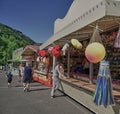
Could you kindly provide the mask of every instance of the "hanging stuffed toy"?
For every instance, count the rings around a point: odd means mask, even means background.
[[[43,57],[42,62],[46,64],[47,62],[47,58],[45,57]]]
[[[42,57],[46,56],[47,53],[46,50],[40,50],[39,55]]]
[[[53,47],[49,47],[47,52],[50,53],[52,52]]]
[[[53,48],[58,51],[60,51],[60,46],[59,45],[55,45]]]
[[[80,49],[82,48],[82,44],[76,39],[71,39],[71,43],[75,48]]]
[[[53,56],[58,57],[60,55],[60,51],[58,51],[55,49],[53,49],[52,52]]]
[[[67,49],[68,49],[69,45],[67,42],[63,47],[62,49],[63,53],[64,56]]]
[[[60,46],[59,45],[55,45],[52,50],[52,52],[53,56],[58,57],[60,54]]]
[[[120,26],[119,24],[119,28],[117,36],[115,40],[114,47],[116,48],[120,48]]]
[[[36,60],[38,63],[40,60],[40,56],[38,56]]]

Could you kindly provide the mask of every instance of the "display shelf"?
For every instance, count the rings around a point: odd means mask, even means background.
[[[120,67],[120,49],[118,48],[116,48],[114,47],[115,37],[113,37],[113,33],[111,32],[109,33],[108,31],[106,35],[105,33],[103,37],[104,38],[103,43],[106,49],[106,61],[107,59],[110,63],[110,67],[111,75],[113,79],[119,79],[120,69],[119,71]]]
[[[41,83],[49,87],[52,87],[52,84],[51,73],[48,73],[48,75],[43,74],[38,71],[37,72],[35,71],[33,75],[33,80]]]

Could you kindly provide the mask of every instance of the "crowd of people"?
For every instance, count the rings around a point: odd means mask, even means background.
[[[23,87],[23,91],[25,92],[29,92],[30,90],[30,84],[32,80],[32,76],[34,71],[33,70],[32,63],[28,63],[30,62],[26,63],[26,65],[22,64],[19,64],[18,71],[18,82],[22,83]],[[60,78],[58,77],[62,77],[66,78],[64,77],[64,73],[63,64],[59,62],[58,62],[53,71],[53,77],[52,75],[53,85],[51,91],[51,98],[55,97],[55,91],[59,88],[60,82]],[[8,87],[11,87],[12,79],[13,81],[13,76],[12,71],[9,65],[10,64],[5,64],[2,70],[5,72],[5,75],[7,78]]]
[[[25,64],[20,64],[18,70],[19,74],[18,72],[18,82],[22,82],[23,84],[23,88],[24,92],[29,92],[30,90],[30,84],[32,80],[32,76],[33,72],[32,63],[26,63],[26,66],[23,65]],[[5,64],[5,65],[3,69],[5,73],[5,75],[7,78],[8,87],[11,87],[12,79],[13,77],[12,70],[9,65],[10,64]]]
[[[26,63],[26,65],[22,64],[19,64],[18,70],[19,69],[18,81],[23,83],[23,91],[25,92],[29,92],[30,90],[30,84],[32,80],[32,76],[34,71],[33,70],[32,63],[28,63],[30,62]],[[57,91],[60,85],[61,85],[60,81],[60,77],[65,78],[66,78],[64,74],[64,70],[62,62],[58,61],[56,64],[55,68],[53,69],[52,82],[52,86],[50,96],[51,94],[51,98],[54,98],[55,96],[56,89]],[[75,67],[74,71],[80,73],[78,72],[82,72],[84,71],[87,75],[89,72],[89,62],[86,60],[82,61],[84,62],[84,66],[83,64],[77,64],[76,69]],[[9,69],[8,64],[5,68],[5,70],[7,70],[7,72],[6,76],[8,80],[7,79],[8,83],[8,87],[12,86],[11,85],[13,74],[12,75],[11,70],[8,70]]]

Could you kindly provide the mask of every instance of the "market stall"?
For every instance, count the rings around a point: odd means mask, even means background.
[[[86,57],[85,52],[86,48],[90,42],[92,36],[96,28],[97,25],[98,27],[99,33],[102,40],[102,44],[106,50],[105,59],[109,61],[110,63],[111,77],[118,80],[119,78],[120,77],[116,78],[119,74],[120,73],[119,68],[119,59],[120,49],[116,48],[114,48],[114,43],[116,36],[116,34],[118,34],[120,19],[120,11],[119,13],[120,7],[120,1],[106,0],[98,0],[100,1],[92,0],[93,1],[85,0],[74,0],[66,16],[62,19],[58,19],[55,21],[54,32],[53,36],[40,46],[40,49],[46,49],[50,46],[54,45],[58,45],[62,48],[67,43],[71,46],[69,46],[66,51],[66,55],[62,56],[63,61],[65,66],[65,73],[68,78],[67,80],[63,80],[64,90],[64,92],[87,107],[90,107],[93,111],[101,114],[102,113],[104,114],[109,113],[114,114],[114,110],[112,106],[111,106],[107,109],[103,107],[102,108],[98,108],[92,103],[90,101],[88,93],[81,89],[81,90],[76,89],[73,85],[74,85],[72,79],[77,79],[80,84],[79,80],[83,75],[82,73],[77,74],[73,72],[72,73],[72,68],[75,68],[76,64],[79,63],[83,62]],[[91,64],[91,60],[90,62],[90,71],[88,75],[85,75],[86,77],[88,76],[89,82],[92,82],[94,78],[94,74],[96,76],[95,79],[97,78],[99,67],[99,61],[96,63]],[[80,49],[78,49],[72,45],[71,40],[73,39],[77,39],[84,46]],[[83,99],[79,99],[78,94],[80,93],[84,93],[84,95],[80,94],[80,96]],[[89,92],[89,84],[87,87]],[[91,105],[87,103],[90,102],[92,106],[89,106]],[[68,79],[70,83],[68,85]],[[85,94],[87,97],[89,98],[85,98]],[[76,91],[78,93],[73,93]],[[86,102],[83,101],[84,98]],[[104,57],[101,58],[104,59]]]
[[[24,49],[21,55],[22,55],[22,60],[20,61],[25,63],[30,61],[31,63],[32,61],[32,65],[35,69],[37,66],[37,64],[36,59],[38,54],[39,48],[39,46],[33,45],[27,45]]]
[[[51,87],[52,85],[52,80],[51,79],[52,75],[51,77],[52,73],[51,75],[52,71],[52,57],[50,55],[46,55],[46,50],[40,50],[39,55],[37,58],[37,64],[38,64],[36,69],[34,71],[33,78],[34,80],[39,82],[47,86]]]
[[[40,50],[39,51],[39,46],[33,45],[27,45],[24,49],[21,55],[22,55],[22,58],[21,63],[26,64],[26,62],[31,62],[34,70],[33,76],[33,80],[44,84],[48,86],[51,86],[51,74],[49,72],[50,68],[49,63],[50,63],[49,59],[50,57],[45,56],[41,58],[40,58],[39,54]]]

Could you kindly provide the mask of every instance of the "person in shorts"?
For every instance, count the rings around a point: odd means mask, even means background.
[[[33,71],[32,68],[32,64],[31,63],[27,63],[24,69],[23,81],[24,91],[25,91],[29,92],[30,90],[30,83],[32,79],[32,75]]]

